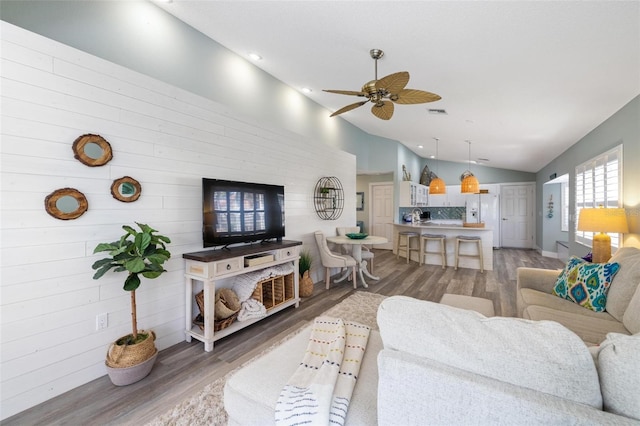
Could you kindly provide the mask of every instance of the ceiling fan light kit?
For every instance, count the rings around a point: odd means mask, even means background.
[[[398,72],[379,79],[377,71],[377,61],[384,56],[384,52],[379,49],[370,49],[370,55],[375,61],[375,79],[364,84],[360,91],[335,90],[325,89],[323,91],[331,93],[354,96],[366,97],[367,100],[354,103],[346,106],[336,111],[329,116],[333,117],[364,105],[369,102],[373,103],[371,110],[372,114],[378,118],[384,120],[389,120],[393,115],[395,109],[394,104],[417,104],[437,101],[441,99],[439,95],[424,91],[415,89],[404,89],[409,81],[410,77],[407,71]]]

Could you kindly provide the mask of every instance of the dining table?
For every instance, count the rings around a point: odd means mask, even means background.
[[[351,255],[356,261],[358,265],[358,274],[362,283],[363,287],[368,288],[368,285],[365,279],[365,276],[373,280],[379,280],[380,278],[370,273],[367,267],[367,261],[362,259],[362,245],[371,245],[384,244],[388,242],[387,237],[375,236],[368,236],[364,238],[350,238],[347,236],[330,236],[325,239],[332,243],[342,245],[352,245]],[[349,276],[349,270],[342,276],[335,280],[335,282],[341,282]]]

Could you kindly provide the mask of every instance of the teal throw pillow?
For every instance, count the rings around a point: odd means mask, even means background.
[[[574,256],[572,256],[569,260],[566,266],[562,271],[558,277],[556,283],[552,292],[552,294],[558,296],[562,298],[567,298],[568,293],[568,289],[567,278],[570,271],[576,266],[580,264],[585,263],[584,259]]]
[[[613,278],[620,268],[619,263],[590,263],[580,262],[567,272],[566,279],[566,294],[564,298],[572,301],[584,307],[597,312],[605,311],[607,294]]]

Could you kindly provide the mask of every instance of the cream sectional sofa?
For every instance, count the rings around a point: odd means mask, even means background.
[[[551,320],[560,323],[575,333],[589,345],[599,345],[606,337],[607,333],[633,334],[640,332],[640,250],[629,246],[618,249],[609,262],[616,262],[620,264],[620,269],[614,277],[608,292],[605,311],[595,312],[551,294],[559,274],[559,270],[552,270],[529,268],[517,268],[517,303],[518,317],[534,320]]]
[[[346,419],[346,425],[501,424],[640,424],[640,335],[611,334],[593,354],[578,336],[556,322],[496,317],[487,318],[477,312],[402,296],[393,296],[384,300],[379,307],[377,319],[380,331],[372,331]],[[239,370],[227,381],[224,391],[224,401],[231,425],[258,425],[273,424],[275,405],[280,391],[296,369],[306,347],[310,332],[306,329],[270,352]]]

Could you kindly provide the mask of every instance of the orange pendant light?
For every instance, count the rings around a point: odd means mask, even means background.
[[[462,180],[461,187],[461,193],[471,193],[475,194],[479,193],[479,183],[476,177],[472,175],[468,175]]]
[[[464,178],[461,183],[461,193],[479,193],[479,182],[478,180],[469,169],[462,174]],[[471,163],[470,156],[470,150],[471,140],[466,141],[469,145],[469,168]]]
[[[443,179],[436,177],[430,181],[429,190],[429,194],[434,195],[442,194],[446,194],[446,185]],[[438,144],[439,138],[434,138],[436,141],[436,171],[438,171],[437,166],[438,168]]]
[[[429,194],[433,195],[442,194],[446,194],[446,186],[444,180],[438,177],[432,179],[429,186]]]

